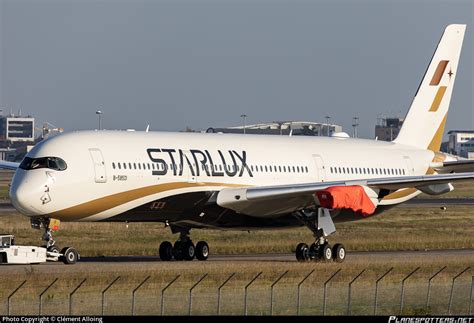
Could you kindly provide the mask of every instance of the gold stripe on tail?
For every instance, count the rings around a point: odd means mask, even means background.
[[[443,119],[437,131],[433,137],[430,143],[427,148],[427,149],[435,152],[439,151],[441,146],[442,140],[443,135],[446,122],[447,118],[447,114],[446,114]]]
[[[446,86],[440,86],[433,101],[430,110],[429,108],[429,112],[436,112],[439,108],[441,102],[447,88]]]

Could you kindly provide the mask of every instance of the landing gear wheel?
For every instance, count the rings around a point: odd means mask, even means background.
[[[332,250],[333,254],[333,257],[334,261],[338,262],[342,262],[344,261],[346,256],[346,252],[345,247],[341,244],[335,244]]]
[[[330,245],[329,244],[325,244],[321,246],[320,251],[320,257],[323,261],[328,262],[332,260],[332,250]]]
[[[204,241],[199,241],[196,245],[195,251],[196,253],[196,258],[201,261],[206,261],[209,255],[209,248],[208,244]]]
[[[307,261],[309,258],[309,249],[307,244],[305,243],[299,243],[296,248],[295,254],[296,256],[297,261],[302,262]]]
[[[309,259],[313,261],[317,261],[320,260],[320,245],[316,243],[313,243],[309,248]]]
[[[161,243],[159,249],[159,256],[162,261],[169,261],[172,259],[173,255],[173,246],[170,241],[165,241]]]
[[[180,241],[176,241],[174,245],[172,250],[173,258],[178,261],[184,260],[183,259],[183,254],[181,246],[182,245]]]
[[[60,253],[60,249],[56,246],[51,246],[47,248],[47,251],[51,252]]]
[[[60,260],[62,260],[64,264],[74,264],[77,262],[78,258],[78,254],[76,250],[74,248],[70,247],[64,247],[61,252],[63,255]]]
[[[185,241],[187,242],[182,243],[181,247],[182,249],[182,256],[184,259],[185,260],[190,261],[194,259],[195,255],[195,248],[194,244],[190,241]]]

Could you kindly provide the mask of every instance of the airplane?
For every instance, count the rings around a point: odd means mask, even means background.
[[[175,242],[163,241],[159,247],[160,260],[207,260],[210,247],[206,241],[192,242],[190,229],[250,230],[275,229],[305,226],[312,231],[315,241],[309,245],[303,242],[296,246],[295,254],[297,261],[343,261],[348,253],[341,243],[331,245],[328,238],[335,230],[335,223],[367,219],[413,198],[422,192],[433,195],[443,194],[453,190],[452,182],[474,180],[473,162],[461,161],[439,151],[441,143],[458,66],[466,25],[453,24],[446,27],[412,102],[398,136],[391,142],[335,136],[326,137],[156,132],[95,130],[64,133],[49,138],[36,144],[20,163],[2,163],[2,167],[16,170],[10,188],[11,202],[18,211],[31,219],[32,226],[44,228],[43,238],[49,251],[59,251],[52,236],[52,223],[60,221],[109,222],[162,222],[180,236]]]

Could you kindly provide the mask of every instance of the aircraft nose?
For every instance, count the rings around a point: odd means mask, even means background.
[[[41,195],[38,185],[34,185],[30,179],[22,173],[25,171],[21,170],[17,170],[11,184],[10,191],[10,198],[13,205],[19,212],[25,215],[29,216],[33,216],[41,214],[39,207],[41,203]]]

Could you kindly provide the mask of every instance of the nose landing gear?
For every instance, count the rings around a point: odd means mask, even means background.
[[[43,226],[44,232],[41,239],[46,243],[42,246],[47,249],[47,251],[54,254],[58,254],[59,260],[66,264],[74,264],[80,259],[80,255],[74,248],[70,247],[65,247],[61,250],[56,244],[56,242],[53,237],[53,229],[54,231],[58,230],[60,221],[55,219],[47,218],[31,218],[31,224],[32,228],[39,229]]]
[[[295,252],[296,258],[299,262],[312,261],[321,261],[328,262],[330,261],[343,262],[346,256],[346,251],[344,246],[338,243],[333,246],[330,245],[327,237],[336,231],[329,210],[324,208],[319,208],[316,214],[312,212],[299,211],[294,214],[296,218],[312,231],[316,241],[310,247],[305,243],[298,244]]]

